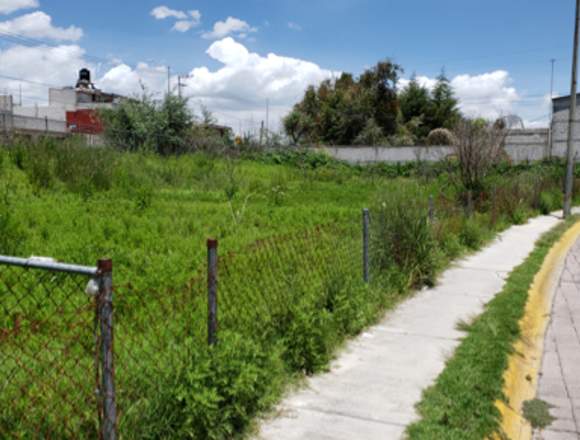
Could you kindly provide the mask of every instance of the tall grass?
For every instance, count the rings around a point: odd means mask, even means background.
[[[414,288],[435,283],[437,273],[453,258],[482,246],[497,231],[556,205],[560,168],[557,164],[539,165],[513,171],[510,167],[489,175],[485,187],[475,201],[475,213],[468,218],[460,202],[465,189],[457,185],[456,172],[449,164],[352,167],[309,152],[272,153],[250,159],[221,158],[204,154],[162,157],[152,154],[87,149],[75,144],[44,140],[38,144],[20,144],[0,149],[0,253],[20,255],[48,255],[64,261],[93,265],[98,257],[109,255],[115,262],[116,343],[118,396],[121,434],[128,438],[230,438],[246,430],[257,413],[269,408],[292,379],[324,370],[343,340],[358,333]],[[218,347],[206,347],[205,253],[204,242],[209,236],[220,240],[220,330]],[[95,431],[93,405],[85,402],[82,409],[44,406],[47,415],[43,433],[56,437],[82,437]],[[0,433],[32,432],[26,423],[42,412],[23,394],[16,406],[1,400]],[[372,207],[372,284],[362,283],[360,209]],[[38,341],[60,341],[68,335],[38,332]],[[87,371],[72,365],[70,375],[87,384]],[[29,364],[37,373],[47,366],[48,359],[41,356]],[[86,336],[84,365],[89,365],[93,337]],[[435,198],[435,219],[428,220],[427,196]],[[14,315],[2,316],[0,332],[11,328]],[[75,421],[78,431],[69,436],[61,420]],[[0,271],[0,294],[11,294],[8,288]],[[46,293],[37,290],[38,306],[42,310]],[[11,347],[0,339],[0,352]]]

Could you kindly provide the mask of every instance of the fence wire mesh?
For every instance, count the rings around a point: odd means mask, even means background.
[[[87,276],[36,270],[0,265],[0,438],[98,438],[100,433],[103,415],[100,359],[101,335],[98,324],[98,300],[86,294]],[[258,241],[237,251],[220,253],[218,260],[218,343],[222,334],[230,332],[255,341],[271,341],[288,334],[298,313],[338,308],[337,297],[348,283],[363,285],[361,222],[354,219],[352,224],[343,226],[327,225]],[[173,421],[170,416],[158,422],[166,400],[180,401],[178,379],[190,369],[196,352],[208,349],[208,281],[206,264],[202,264],[186,284],[169,288],[144,288],[127,282],[114,284],[114,333],[115,379],[118,435],[122,438],[142,438],[171,433]]]
[[[98,432],[97,387],[96,363],[98,355],[96,341],[97,335],[95,298],[84,293],[88,278],[82,275],[0,265],[0,438],[76,438],[80,432],[96,438]]]
[[[362,252],[360,228],[325,226],[260,240],[235,252],[220,251],[218,262],[218,345],[222,334],[230,332],[252,340],[263,341],[278,337],[291,325],[295,309],[331,307],[330,286],[346,282],[362,283]],[[119,415],[119,436],[126,438],[140,438],[153,435],[169,435],[174,420],[166,414],[164,405],[168,399],[179,400],[179,378],[190,370],[196,353],[208,349],[208,277],[206,264],[202,264],[186,285],[161,291],[154,289],[141,289],[128,284],[115,286],[115,339],[117,404]],[[159,426],[160,413],[165,422]]]

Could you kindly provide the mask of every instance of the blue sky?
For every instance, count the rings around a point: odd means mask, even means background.
[[[276,118],[286,111],[301,84],[324,76],[324,72],[348,71],[357,73],[387,56],[401,64],[407,77],[414,73],[424,77],[425,84],[445,67],[448,77],[457,79],[461,97],[473,107],[480,107],[483,116],[494,113],[485,106],[497,99],[496,111],[517,113],[533,124],[542,123],[549,110],[544,96],[549,93],[550,59],[556,58],[555,92],[564,95],[569,87],[574,4],[572,0],[541,1],[537,0],[489,0],[484,2],[472,0],[309,0],[246,0],[242,1],[208,0],[104,0],[71,4],[63,0],[0,0],[0,5],[30,3],[28,7],[0,15],[0,33],[4,22],[40,11],[52,18],[51,26],[66,29],[73,26],[82,30],[81,38],[60,38],[34,29],[34,24],[9,27],[18,33],[51,45],[78,46],[85,54],[72,57],[71,65],[98,57],[116,61],[98,67],[98,74],[103,76],[118,63],[124,63],[140,75],[137,63],[144,62],[150,67],[170,65],[174,73],[193,74],[193,69],[206,67],[212,77],[211,84],[199,85],[204,76],[197,73],[188,87],[210,107],[235,119],[260,119],[260,103],[265,96],[260,89],[253,94],[245,79],[253,75],[244,54],[244,68],[235,65],[242,47],[263,58],[257,75],[265,75],[263,81],[256,81],[254,87],[269,88],[265,81],[276,81],[280,68],[266,75],[263,71],[270,68],[264,57],[270,53],[315,64],[322,71],[302,77],[303,66],[294,67],[292,93],[287,91],[277,98],[274,86],[270,88]],[[213,45],[230,36],[236,44],[226,43],[230,68],[239,70],[236,77],[219,82],[216,75],[223,67],[223,47],[216,47],[212,56],[205,52]],[[247,31],[211,37],[207,35],[218,21],[225,21],[229,16],[247,24]],[[0,62],[0,73],[36,78],[35,65],[29,63],[30,73],[22,68],[5,72]],[[163,5],[181,17],[155,18],[151,11]],[[237,103],[227,103],[225,97],[238,96],[235,89],[244,89],[239,101],[257,101],[245,108]],[[171,28],[179,20],[194,21],[188,31],[182,32]],[[102,83],[114,86],[127,82],[116,73]],[[0,49],[6,51],[15,42],[3,39]],[[161,87],[161,80],[144,81],[152,87]],[[75,76],[75,72],[56,77],[54,81]],[[199,17],[193,20],[189,11],[198,11]],[[220,90],[224,83],[232,90]]]

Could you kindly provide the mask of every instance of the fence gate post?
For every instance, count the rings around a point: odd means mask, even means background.
[[[363,279],[365,283],[369,283],[369,234],[370,218],[369,209],[363,209]]]
[[[114,376],[113,327],[113,311],[112,260],[99,260],[97,264],[99,291],[97,307],[100,332],[101,370],[101,388],[99,397],[102,401],[101,437],[105,440],[116,440],[117,436],[116,429],[116,410]]]
[[[218,241],[216,240],[208,239],[207,243],[208,259],[208,328],[208,344],[211,346],[217,344],[218,319],[217,315],[218,311],[217,297],[218,283],[218,276],[217,272],[218,260]]]

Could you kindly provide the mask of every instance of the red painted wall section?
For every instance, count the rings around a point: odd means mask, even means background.
[[[103,125],[95,110],[86,109],[69,112],[66,113],[67,126],[70,132],[74,133],[93,134],[101,134],[103,131]]]

